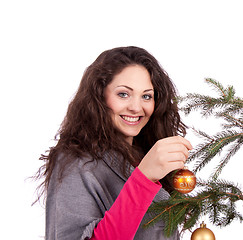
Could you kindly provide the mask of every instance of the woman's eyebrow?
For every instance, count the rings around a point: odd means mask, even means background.
[[[116,87],[124,87],[132,91],[134,90],[130,87],[125,85],[120,85]],[[155,90],[153,89],[148,89],[144,90],[144,92],[153,91]]]
[[[144,90],[144,92],[153,91],[155,90],[153,89],[146,89],[148,90]]]

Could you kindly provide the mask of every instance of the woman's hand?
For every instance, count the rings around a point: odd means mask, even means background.
[[[182,137],[178,136],[172,136],[174,137],[163,138],[165,139],[158,140],[150,150],[144,157],[138,166],[139,170],[149,179],[155,182],[163,178],[169,173],[174,170],[183,168],[184,164],[187,159],[189,154],[189,150],[191,150],[192,146],[189,141]]]

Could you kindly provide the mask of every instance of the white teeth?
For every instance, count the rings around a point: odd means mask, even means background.
[[[122,116],[123,119],[130,122],[135,122],[139,120],[139,117],[132,117]]]

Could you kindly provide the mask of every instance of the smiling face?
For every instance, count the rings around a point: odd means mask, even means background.
[[[134,136],[138,135],[142,128],[146,125],[150,118],[154,110],[154,91],[150,76],[146,68],[142,66],[138,65],[132,65],[123,69],[119,74],[115,75],[113,79],[109,85],[105,89],[105,96],[106,102],[108,106],[111,110],[111,114],[112,120],[116,128],[126,136],[126,140],[131,144]]]

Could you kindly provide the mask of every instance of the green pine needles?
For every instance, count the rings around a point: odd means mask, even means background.
[[[151,220],[147,221],[143,226],[148,227],[161,220],[165,223],[164,235],[168,237],[177,229],[178,225],[182,225],[182,231],[192,228],[197,222],[201,215],[207,215],[212,223],[221,227],[226,226],[234,220],[238,220],[243,221],[242,215],[236,211],[236,202],[239,200],[243,200],[243,196],[240,189],[232,183],[221,180],[211,181],[206,182],[199,179],[196,184],[202,188],[193,196],[182,194],[176,191],[173,192],[170,199],[159,202],[154,204],[148,209],[151,214]]]
[[[243,99],[235,96],[235,91],[232,85],[226,88],[225,88],[218,82],[210,78],[205,81],[218,92],[219,96],[218,98],[197,94],[188,94],[184,97],[180,97],[178,101],[186,103],[186,105],[180,109],[187,115],[194,110],[201,110],[201,115],[205,117],[211,116],[222,119],[225,123],[222,123],[222,130],[214,135],[210,136],[204,132],[200,131],[194,130],[197,134],[204,138],[204,141],[193,150],[188,162],[195,161],[193,170],[196,172],[201,170],[205,166],[228,145],[229,145],[226,154],[221,159],[217,167],[212,173],[211,178],[217,179],[225,165],[228,163],[231,158],[240,148],[243,143]]]
[[[199,130],[193,131],[204,140],[193,149],[188,160],[194,165],[193,171],[197,172],[201,170],[216,156],[221,156],[216,168],[212,172],[210,178],[206,181],[201,179],[197,179],[197,187],[192,194],[182,194],[176,191],[173,192],[170,199],[153,204],[149,209],[152,218],[143,225],[146,227],[152,226],[155,222],[163,220],[165,224],[165,228],[164,232],[165,236],[171,236],[176,229],[181,225],[182,231],[189,230],[196,224],[202,215],[207,215],[212,223],[218,226],[226,226],[234,220],[238,220],[243,221],[243,217],[236,209],[236,202],[243,199],[243,194],[239,187],[233,183],[218,178],[223,169],[240,148],[243,143],[243,99],[235,96],[235,91],[232,85],[225,88],[216,80],[209,78],[205,81],[216,90],[218,94],[218,98],[199,94],[192,94],[190,93],[183,97],[178,98],[179,103],[182,105],[181,110],[187,115],[198,109],[203,117],[213,116],[222,120],[222,130],[211,136],[204,132]]]

